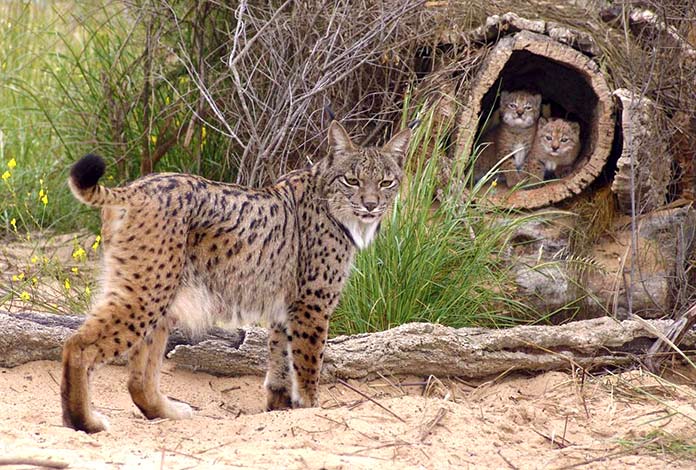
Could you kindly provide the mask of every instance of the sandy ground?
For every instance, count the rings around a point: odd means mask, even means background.
[[[59,384],[60,370],[58,362],[35,362],[12,369],[0,369],[0,457],[33,457],[65,462],[75,469],[293,468],[312,469],[412,468],[417,469],[466,468],[694,468],[696,451],[680,452],[673,443],[696,443],[696,391],[688,385],[672,385],[637,372],[582,379],[565,373],[551,372],[533,376],[510,376],[480,384],[415,377],[391,378],[364,383],[349,383],[392,412],[388,412],[341,384],[323,385],[321,408],[262,413],[263,393],[261,377],[220,378],[176,369],[167,363],[162,387],[168,395],[192,404],[197,411],[193,420],[148,422],[137,412],[126,391],[126,369],[110,365],[96,372],[93,403],[112,421],[110,431],[91,436],[60,426]]]

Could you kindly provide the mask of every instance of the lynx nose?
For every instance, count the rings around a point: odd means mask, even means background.
[[[519,107],[516,111],[517,115],[521,117],[524,113],[524,109],[520,108]]]
[[[368,212],[372,212],[377,206],[378,205],[377,202],[367,201],[363,201],[363,204],[365,208],[366,208]]]

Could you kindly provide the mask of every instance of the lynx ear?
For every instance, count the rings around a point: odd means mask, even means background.
[[[347,151],[351,151],[355,149],[355,147],[346,131],[341,124],[334,120],[331,123],[328,132],[328,138],[329,146],[336,155]]]
[[[540,129],[544,127],[548,122],[548,119],[542,116],[538,118],[538,129]]]
[[[411,129],[407,128],[394,135],[382,148],[383,152],[390,154],[396,158],[396,160],[400,167],[404,167],[403,166],[411,135]]]
[[[507,101],[510,95],[510,92],[504,90],[500,92],[500,99],[501,103]]]
[[[570,126],[573,132],[579,135],[581,130],[580,127],[579,123],[575,122],[570,122]]]

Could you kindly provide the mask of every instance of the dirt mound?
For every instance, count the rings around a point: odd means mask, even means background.
[[[111,430],[93,436],[61,427],[59,396],[60,365],[55,362],[34,362],[12,369],[0,369],[0,457],[33,457],[65,462],[75,469],[120,468],[306,468],[349,469],[376,468],[630,468],[693,468],[696,451],[691,443],[696,441],[695,389],[685,385],[673,385],[638,372],[583,379],[564,373],[550,372],[532,377],[516,376],[479,384],[411,377],[392,378],[364,383],[349,383],[376,401],[368,400],[342,384],[322,385],[321,408],[263,413],[264,394],[261,377],[221,378],[164,367],[163,388],[167,394],[195,406],[195,418],[185,421],[147,421],[137,412],[126,391],[126,369],[108,365],[94,375],[94,401],[97,409],[110,418]]]

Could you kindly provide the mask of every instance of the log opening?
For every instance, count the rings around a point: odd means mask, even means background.
[[[463,109],[459,117],[456,149],[456,157],[462,158],[470,154],[476,147],[476,140],[488,116],[498,105],[499,90],[531,89],[540,92],[552,116],[565,118],[578,122],[581,128],[582,149],[573,169],[560,179],[532,189],[510,192],[505,188],[498,189],[493,196],[494,202],[502,206],[522,208],[537,208],[557,203],[579,193],[597,178],[611,154],[615,123],[613,99],[608,85],[598,66],[591,58],[572,48],[543,35],[526,31],[522,31],[514,35],[502,38],[491,50],[478,73],[473,87],[466,91]]]

